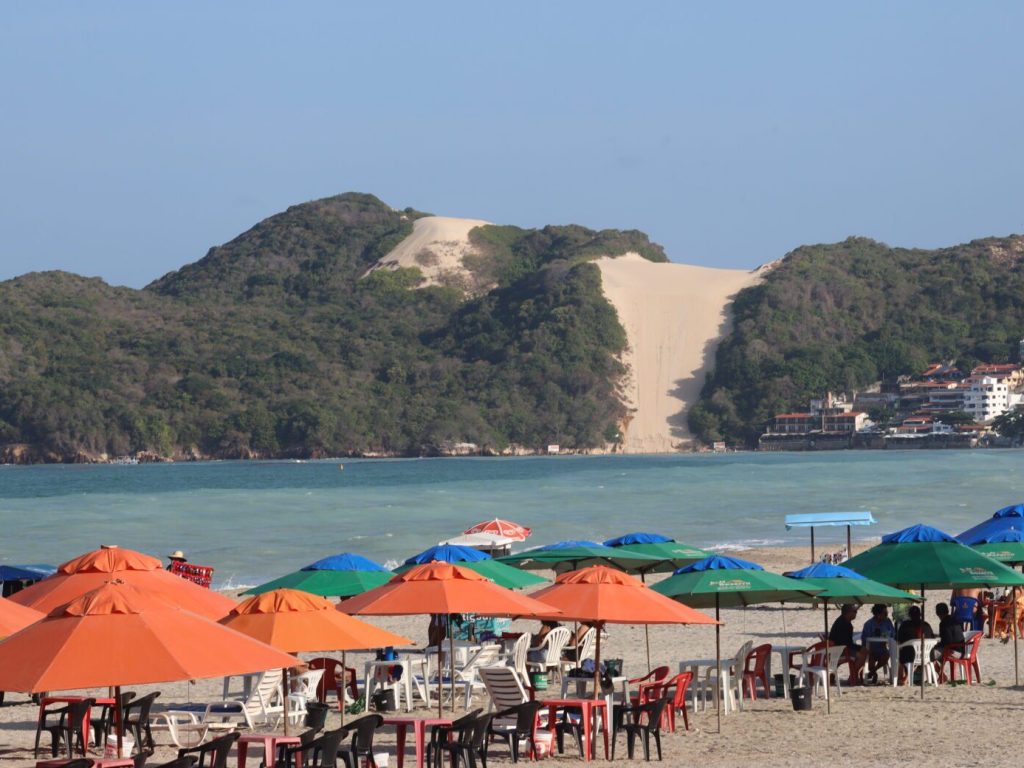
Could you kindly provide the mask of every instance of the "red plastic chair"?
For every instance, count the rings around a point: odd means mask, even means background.
[[[669,706],[666,711],[669,720],[668,725],[670,731],[674,733],[676,729],[676,711],[681,712],[686,731],[690,729],[687,712],[686,699],[688,689],[693,677],[691,672],[684,672],[676,675],[666,684],[666,688],[674,687],[675,691]]]
[[[955,672],[957,666],[963,670],[963,678],[967,684],[980,683],[981,675],[977,656],[980,645],[981,636],[979,632],[970,640],[964,643],[952,644],[943,647],[943,652],[939,664],[940,677],[938,682],[944,682],[957,679]],[[947,663],[949,668],[949,677],[944,673]],[[964,652],[963,656],[953,653],[959,650]]]
[[[635,705],[641,703],[645,703],[659,697],[653,693],[648,693],[646,689],[658,686],[667,679],[671,671],[668,666],[662,666],[656,668],[644,676],[629,680],[628,685],[638,685],[638,691],[637,695],[631,697],[631,702]]]
[[[317,687],[317,700],[321,703],[326,703],[328,692],[333,692],[337,698],[339,711],[344,709],[344,691],[347,686],[349,697],[353,700],[358,699],[358,689],[355,668],[343,667],[343,676],[338,676],[343,664],[338,660],[326,657],[319,657],[309,661],[309,670],[323,669],[324,673]]]
[[[757,697],[756,685],[759,681],[764,689],[766,699],[771,697],[768,675],[768,663],[772,648],[771,644],[763,644],[752,649],[746,658],[742,675],[743,686],[741,692],[746,694],[754,701]]]

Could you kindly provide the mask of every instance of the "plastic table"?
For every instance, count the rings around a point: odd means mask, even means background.
[[[245,768],[249,744],[262,744],[264,752],[264,765],[273,766],[276,759],[277,746],[282,744],[297,745],[302,742],[298,736],[278,734],[246,733],[240,736],[237,743],[237,762],[238,768]],[[299,756],[296,756],[296,766],[300,764]]]
[[[788,700],[790,693],[790,661],[794,655],[799,655],[805,650],[805,646],[801,645],[778,645],[772,644],[772,649],[769,659],[768,671],[770,679],[772,677],[774,670],[771,663],[771,654],[778,655],[779,659],[779,664],[783,679],[783,695]]]
[[[364,664],[365,694],[365,700],[369,702],[375,690],[380,687],[386,687],[387,683],[377,678],[378,671],[386,676],[388,668],[399,666],[403,671],[400,679],[394,683],[396,694],[396,706],[400,707],[404,696],[406,712],[412,712],[412,706],[413,686],[422,700],[429,705],[429,687],[425,691],[418,680],[414,679],[413,672],[413,665],[420,667],[420,674],[423,679],[423,686],[429,686],[426,673],[427,665],[427,660],[425,656],[410,656],[406,655],[394,660],[387,661],[369,660]]]
[[[549,729],[554,735],[556,728],[557,710],[561,708],[577,708],[582,710],[584,757],[584,762],[590,762],[593,757],[592,733],[594,726],[594,720],[600,713],[603,719],[603,727],[605,758],[608,759],[609,751],[609,731],[611,726],[607,700],[603,698],[593,699],[564,699],[544,699],[541,703],[549,709],[548,721]]]
[[[717,669],[721,688],[724,693],[724,705],[716,699],[716,708],[723,706],[723,712],[727,715],[734,709],[742,709],[742,696],[738,701],[733,694],[730,668],[734,662],[735,658],[724,658],[719,661],[715,659],[694,659],[679,661],[679,672],[691,671],[693,675],[693,682],[696,683],[700,678],[700,669]],[[692,699],[695,713],[697,704],[697,693],[702,686],[691,683]]]
[[[93,768],[134,768],[135,763],[133,759],[127,758],[120,759],[110,758],[93,759]],[[36,768],[61,768],[72,761],[65,759],[53,759],[53,760],[36,761]]]
[[[447,718],[427,718],[405,717],[384,717],[383,725],[396,727],[396,755],[398,768],[403,768],[404,762],[404,753],[407,731],[411,725],[414,735],[414,740],[416,768],[423,768],[424,764],[426,736],[426,726],[445,725],[451,725],[453,721]]]

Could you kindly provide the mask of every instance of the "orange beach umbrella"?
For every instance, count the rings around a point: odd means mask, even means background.
[[[463,534],[492,534],[518,541],[523,541],[531,535],[532,529],[517,523],[497,518],[478,523],[465,530]]]
[[[120,702],[120,686],[250,673],[292,666],[297,659],[261,642],[174,605],[160,597],[119,581],[111,581],[52,611],[48,616],[0,642],[0,690],[33,692],[115,686],[115,701]],[[116,722],[120,724],[120,711],[115,712]]]
[[[564,619],[594,624],[597,629],[597,641],[595,657],[595,697],[599,696],[600,628],[605,623],[637,624],[690,624],[715,625],[719,622],[700,612],[652,590],[639,580],[616,569],[601,565],[595,565],[560,575],[554,584],[530,595],[536,599],[562,610]]]
[[[325,598],[294,589],[278,589],[255,596],[234,607],[229,615],[220,620],[221,624],[287,652],[314,651],[338,651],[357,650],[409,644],[413,641],[350,616]],[[286,696],[285,731],[287,735],[288,724]],[[287,669],[285,669],[285,686],[287,690]]]
[[[235,605],[235,601],[217,592],[199,586],[164,570],[160,560],[136,551],[112,546],[104,546],[99,549],[84,554],[59,566],[56,573],[14,594],[10,599],[17,603],[45,612],[51,611],[114,579],[129,583],[156,594],[177,605],[212,620],[220,619]]]
[[[5,598],[0,598],[0,637],[5,637],[14,633],[43,618],[45,614],[34,609],[25,607]]]
[[[342,605],[347,612],[368,615],[401,615],[474,613],[486,616],[501,616],[543,618],[555,618],[559,613],[558,609],[495,584],[473,571],[448,563],[436,561],[409,569],[386,584],[346,600]],[[453,639],[449,631],[450,650],[449,657],[454,667]],[[451,672],[452,704],[454,710],[454,668]],[[440,686],[440,644],[438,650],[438,677]],[[441,705],[439,690],[438,707],[440,717]]]

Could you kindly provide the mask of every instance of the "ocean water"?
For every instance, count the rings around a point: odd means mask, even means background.
[[[535,528],[531,546],[570,538],[603,539],[634,530],[657,531],[698,546],[726,549],[752,545],[807,545],[807,531],[785,532],[783,516],[792,512],[872,510],[880,525],[853,530],[855,538],[874,536],[923,521],[956,535],[1004,505],[1024,500],[1024,453],[1017,451],[899,451],[651,456],[352,460],[312,462],[225,462],[123,466],[0,466],[0,563],[57,563],[107,542],[162,556],[180,547],[193,562],[215,566],[217,587],[252,585],[291,571],[327,555],[350,550],[392,565],[480,520],[502,516]],[[825,548],[845,542],[845,529],[819,529],[818,540]]]

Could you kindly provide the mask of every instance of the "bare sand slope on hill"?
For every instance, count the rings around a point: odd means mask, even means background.
[[[729,330],[731,301],[740,290],[760,281],[763,271],[728,270],[669,263],[653,263],[633,253],[616,258],[603,258],[596,262],[602,273],[604,293],[614,306],[627,333],[629,348],[622,358],[630,370],[622,390],[623,400],[633,413],[625,432],[623,450],[628,453],[664,453],[688,447],[692,438],[686,423],[687,410],[698,398],[707,371],[712,367],[717,344]]]
[[[418,219],[413,223],[413,232],[373,267],[370,271],[383,268],[415,267],[420,269],[424,277],[423,285],[450,284],[460,285],[472,281],[472,276],[463,263],[463,257],[477,253],[469,238],[469,234],[472,229],[490,224],[482,220],[431,216]]]

